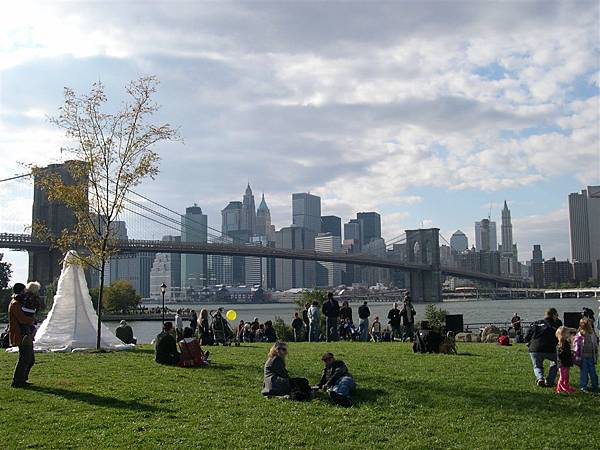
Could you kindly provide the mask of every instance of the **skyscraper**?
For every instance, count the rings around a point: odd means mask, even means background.
[[[516,274],[520,272],[518,265],[518,259],[517,246],[513,242],[512,224],[511,219],[511,213],[505,200],[502,212],[502,221],[501,228],[502,242],[500,250],[501,252],[501,257],[508,262],[507,273]]]
[[[322,287],[336,287],[341,284],[342,265],[338,263],[324,262],[317,262],[317,276],[316,285]],[[315,251],[327,253],[337,253],[341,252],[341,238],[330,233],[321,233],[315,237]]]
[[[186,288],[190,287],[197,288],[207,285],[208,272],[207,255],[183,254],[181,258],[181,287]],[[186,208],[186,214],[181,216],[181,241],[186,242],[207,243],[207,216],[202,213],[202,209],[196,205]]]
[[[497,244],[496,223],[487,219],[483,219],[479,222],[475,222],[475,246],[477,251],[497,251]]]
[[[251,187],[248,183],[245,193],[243,197],[242,205],[241,218],[241,229],[248,231],[250,236],[254,236],[256,231],[256,211],[254,198]]]
[[[361,225],[361,234],[360,239],[362,247],[366,245],[372,240],[381,238],[381,216],[376,212],[359,212],[356,217],[358,221]]]
[[[265,200],[264,194],[263,192],[261,202],[257,210],[256,219],[256,236],[267,237],[268,241],[270,242],[274,241],[274,227],[271,223],[271,216],[270,211]]]
[[[356,219],[351,219],[348,223],[344,224],[344,241],[352,241],[353,249],[355,251],[360,251],[361,245],[361,223]]]
[[[275,281],[277,290],[285,290],[293,288],[302,288],[304,287],[313,288],[315,285],[316,270],[314,261],[292,260],[276,259],[276,274]],[[275,243],[276,248],[314,250],[315,240],[315,235],[313,231],[303,227],[295,226],[280,229],[275,233],[276,237]]]
[[[320,197],[307,193],[294,193],[292,196],[292,206],[293,226],[306,228],[316,234],[321,233],[321,201]]]
[[[236,201],[232,201],[221,211],[222,217],[222,233],[228,235],[232,231],[238,231],[241,229],[242,207],[242,202]]]
[[[533,245],[532,258],[532,263],[542,263],[543,261],[543,253],[540,244],[535,244]]]
[[[468,237],[460,230],[458,230],[451,235],[450,244],[452,250],[458,253],[462,253],[468,249]]]
[[[587,186],[587,189],[581,191],[581,193],[571,193],[569,196],[569,213],[571,260],[573,261],[592,264],[592,273],[594,278],[600,279],[600,186]]]
[[[331,215],[329,216],[321,216],[321,233],[330,233],[334,236],[342,237],[341,228],[341,218],[336,216]]]
[[[150,299],[161,299],[161,285],[164,283],[167,287],[165,298],[169,300],[175,300],[179,299],[181,292],[181,255],[169,253],[157,253],[153,262],[150,274]],[[180,236],[171,236],[169,235],[162,238],[163,241],[176,242],[181,242]]]

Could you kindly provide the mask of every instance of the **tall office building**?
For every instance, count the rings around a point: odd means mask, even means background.
[[[592,267],[592,276],[597,279],[600,279],[600,186],[588,186],[579,193],[571,193],[569,196],[569,214],[571,258],[573,262],[587,263],[591,263]]]
[[[501,256],[506,263],[506,268],[501,273],[520,274],[518,259],[517,245],[513,243],[513,239],[511,213],[505,200],[502,212],[502,222],[501,227],[502,243],[500,247]]]
[[[233,285],[233,256],[217,255],[208,255],[207,257],[208,271],[208,278],[207,285]],[[216,237],[217,236],[209,238],[212,243],[229,244],[233,242],[233,239],[228,236],[222,236]]]
[[[355,252],[359,252],[361,247],[361,223],[356,219],[351,219],[348,223],[344,224],[344,241],[352,241],[353,245],[353,249]]]
[[[326,262],[318,262],[316,268],[317,274],[316,285],[322,287],[336,287],[341,284],[342,265],[338,263]],[[330,233],[321,233],[315,237],[315,251],[326,253],[341,253],[341,238]]]
[[[185,254],[181,258],[181,287],[186,288],[190,287],[195,289],[207,285],[208,271],[207,255]],[[196,205],[186,208],[186,214],[181,216],[181,242],[207,243],[207,217],[199,206]]]
[[[331,215],[329,216],[321,216],[321,233],[329,233],[334,236],[342,238],[341,227],[341,218],[336,216]]]
[[[544,263],[542,250],[540,244],[534,244],[532,253],[531,266],[531,275],[534,281],[534,288],[540,288],[544,287]]]
[[[360,239],[362,246],[366,245],[373,240],[381,238],[381,217],[379,213],[373,212],[358,212],[356,218],[361,225],[361,235]]]
[[[543,261],[543,253],[540,244],[535,244],[533,245],[532,258],[532,263],[542,263]]]
[[[274,235],[275,231],[274,227],[271,223],[271,216],[270,211],[265,200],[264,194],[263,192],[261,202],[257,210],[256,217],[256,229],[255,236],[263,236],[267,237],[269,243],[274,241]]]
[[[167,287],[165,294],[165,299],[170,300],[179,300],[181,292],[181,255],[169,253],[157,253],[154,259],[150,273],[150,298],[155,299],[162,299],[161,286],[164,283]],[[163,241],[174,242],[181,242],[180,236],[173,236],[167,235],[162,238]]]
[[[315,235],[321,232],[321,201],[320,197],[307,193],[294,193],[292,196],[292,206],[293,226],[305,228],[312,231]]]
[[[466,235],[460,230],[456,230],[451,237],[450,242],[450,246],[453,251],[458,253],[462,253],[468,249],[468,239]]]
[[[256,231],[256,213],[255,202],[251,187],[248,183],[245,193],[243,197],[242,205],[241,218],[241,229],[248,231],[250,236],[254,236]]]
[[[497,244],[496,223],[487,219],[483,219],[480,221],[475,223],[475,246],[477,251],[497,251]]]
[[[222,217],[222,233],[227,235],[233,231],[238,231],[241,229],[242,207],[242,202],[236,201],[232,201],[221,211]]]
[[[277,259],[275,264],[276,270],[275,282],[277,290],[285,290],[293,288],[314,288],[316,280],[316,269],[314,261],[291,260]],[[283,228],[276,232],[275,247],[286,249],[314,250],[315,240],[315,233],[311,230],[303,227],[295,226]]]

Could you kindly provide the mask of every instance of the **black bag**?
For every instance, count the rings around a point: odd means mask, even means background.
[[[306,401],[312,399],[312,390],[308,380],[304,378],[290,378],[290,384],[291,388],[290,397],[291,400],[300,401]]]
[[[2,333],[0,336],[0,348],[9,348],[10,346],[9,333],[8,326]]]

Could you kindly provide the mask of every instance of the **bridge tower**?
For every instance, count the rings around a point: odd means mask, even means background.
[[[34,195],[32,217],[32,224],[39,223],[45,225],[49,233],[55,236],[59,236],[62,230],[75,228],[76,222],[76,217],[68,207],[62,203],[49,200],[47,191],[43,187],[38,175],[34,179]],[[53,248],[49,250],[29,250],[29,280],[37,280],[44,286],[51,283],[60,275],[62,254],[60,250]],[[70,161],[63,164],[52,164],[46,167],[45,171],[58,175],[64,184],[77,184],[67,166],[75,162]],[[32,233],[35,239],[35,228]]]
[[[413,302],[439,302],[442,300],[441,287],[441,275],[439,241],[439,228],[431,228],[429,229],[406,230],[406,243],[407,261],[412,263],[425,264],[430,266],[432,270],[411,271],[410,276],[410,291]]]

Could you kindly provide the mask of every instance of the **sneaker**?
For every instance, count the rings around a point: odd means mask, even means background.
[[[580,390],[581,392],[586,394],[590,393],[590,389],[589,391],[588,388],[581,388]]]
[[[536,385],[539,387],[546,387],[546,383],[544,379],[543,378],[536,380]]]
[[[11,383],[11,387],[14,388],[26,388],[30,386],[30,384],[25,382],[21,383],[13,383],[15,382]]]

